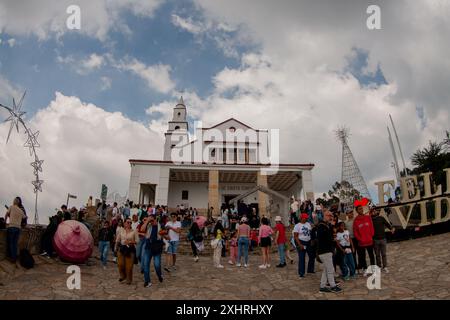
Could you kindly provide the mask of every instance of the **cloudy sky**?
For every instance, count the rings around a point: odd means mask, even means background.
[[[442,0],[404,1],[343,1],[199,0],[183,1],[145,0],[12,1],[0,0],[0,103],[9,105],[27,89],[24,108],[29,126],[39,132],[40,158],[44,159],[43,187],[39,208],[41,217],[47,216],[65,202],[68,191],[79,196],[72,204],[81,205],[90,194],[98,198],[102,182],[123,195],[127,192],[130,172],[128,158],[162,159],[163,133],[174,105],[181,93],[185,99],[190,121],[200,120],[208,126],[233,116],[253,127],[280,129],[280,161],[290,163],[315,163],[313,181],[316,194],[325,191],[340,177],[341,148],[333,133],[337,126],[346,125],[351,131],[350,146],[371,192],[375,196],[374,181],[394,177],[386,129],[389,113],[394,119],[407,163],[411,154],[430,140],[441,140],[449,126],[450,76],[450,2]],[[31,158],[23,147],[24,135],[15,131],[7,145],[6,138],[10,124],[0,124],[0,201],[9,204],[15,195],[22,195],[30,212],[33,204]],[[66,27],[67,7],[75,3],[81,8],[81,30],[70,30]],[[368,4],[378,4],[381,9],[381,30],[369,30],[366,25]],[[0,120],[8,115],[0,110]]]

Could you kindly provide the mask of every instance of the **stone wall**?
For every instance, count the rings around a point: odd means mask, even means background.
[[[40,226],[36,227],[32,226],[28,226],[22,230],[19,239],[19,251],[24,248],[28,248],[32,254],[36,254],[40,253],[40,240],[44,231],[45,231],[45,226]],[[6,229],[2,229],[0,232],[0,260],[3,260],[6,256]]]

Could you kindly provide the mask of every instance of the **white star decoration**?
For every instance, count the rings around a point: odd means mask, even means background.
[[[37,140],[37,138],[39,135],[39,131],[37,131],[34,133],[30,130],[28,133],[27,140],[24,145],[24,147],[28,147],[30,152],[30,156],[33,155],[33,149],[37,147],[40,147],[40,145]]]
[[[11,122],[11,123],[7,138],[7,143],[8,143],[10,136],[11,132],[15,126],[18,133],[19,132],[18,125],[21,120],[21,118],[26,112],[21,111],[22,105],[26,92],[24,92],[24,93],[18,104],[16,104],[14,97],[13,100],[13,105],[12,109],[9,110],[10,114],[10,116],[4,121],[7,122]]]
[[[34,181],[32,181],[32,183],[34,187],[34,193],[37,193],[37,191],[42,192],[42,187],[41,187],[44,181],[42,180],[38,180],[38,179]]]
[[[42,165],[44,161],[45,160],[40,160],[36,158],[36,160],[30,164],[34,169],[34,172],[35,176],[38,172],[42,172]]]
[[[34,187],[34,193],[36,194],[35,201],[35,214],[34,223],[38,225],[38,213],[37,209],[38,205],[38,192],[42,192],[42,185],[44,181],[39,179],[39,172],[43,172],[42,165],[44,161],[39,159],[35,148],[40,147],[37,139],[39,135],[39,130],[33,133],[27,126],[22,117],[26,112],[22,111],[22,107],[23,101],[26,93],[25,91],[18,103],[13,98],[13,106],[9,107],[2,104],[0,104],[0,108],[6,109],[9,113],[9,117],[4,122],[10,122],[10,126],[7,138],[6,143],[8,143],[12,130],[16,127],[17,132],[19,132],[19,124],[24,128],[27,139],[23,147],[29,147],[30,156],[33,156],[34,162],[30,163],[34,170],[35,180],[31,182]]]

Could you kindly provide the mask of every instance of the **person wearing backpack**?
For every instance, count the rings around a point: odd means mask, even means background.
[[[142,229],[147,230],[144,238],[145,244],[143,248],[144,252],[142,263],[144,270],[144,287],[147,288],[151,287],[152,285],[150,277],[150,265],[153,257],[155,271],[160,282],[163,282],[163,279],[161,267],[161,257],[163,250],[164,243],[162,239],[162,235],[164,231],[161,226],[157,221],[155,215],[150,215],[144,219],[144,224]]]
[[[338,293],[342,291],[342,289],[338,287],[335,281],[334,276],[335,270],[333,264],[333,250],[335,245],[332,226],[331,227],[330,223],[333,219],[333,215],[327,208],[324,212],[324,220],[319,223],[317,229],[317,250],[318,258],[319,262],[322,262],[322,266],[323,268],[319,292],[324,293],[331,292]],[[327,283],[329,284],[330,288],[326,287]]]
[[[18,243],[20,234],[22,227],[22,221],[26,216],[23,209],[20,208],[24,206],[22,206],[22,202],[20,198],[16,197],[13,202],[13,205],[7,209],[7,212],[5,216],[5,220],[9,219],[9,223],[7,229],[6,235],[7,249],[7,256],[11,262],[16,263],[17,259],[18,247]]]

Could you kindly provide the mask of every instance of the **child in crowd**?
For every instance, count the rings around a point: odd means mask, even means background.
[[[341,264],[340,265],[343,274],[344,280],[349,280],[350,278],[355,276],[355,264],[353,256],[354,248],[353,243],[350,237],[349,231],[345,227],[345,223],[341,221],[338,225],[336,236],[337,253],[340,255],[341,259],[339,259]]]
[[[231,265],[234,265],[236,262],[238,255],[238,246],[237,231],[234,231],[231,236],[229,243],[230,251],[230,260],[227,262]]]
[[[255,228],[253,228],[250,232],[250,251],[253,251],[253,247],[254,248],[258,246],[258,230]]]

